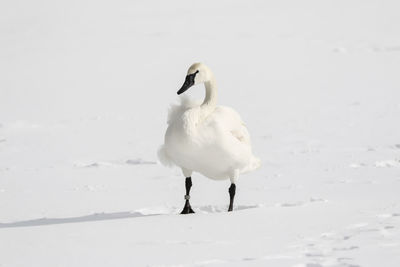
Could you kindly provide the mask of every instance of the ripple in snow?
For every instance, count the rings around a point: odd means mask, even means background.
[[[375,167],[382,168],[387,168],[394,167],[400,165],[400,161],[396,159],[397,160],[389,160],[379,161],[375,162]]]
[[[150,161],[144,160],[140,158],[136,158],[138,159],[128,159],[126,162],[126,164],[135,165],[141,165],[152,164],[156,164],[156,162],[154,161]]]

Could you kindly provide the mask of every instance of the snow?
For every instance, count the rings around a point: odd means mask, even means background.
[[[0,266],[238,266],[316,267],[335,266],[400,266],[400,91],[400,64],[399,3],[395,1],[316,1],[146,1],[19,1],[0,2]],[[219,89],[219,103],[237,109],[251,133],[255,154],[262,159],[262,169],[239,178],[234,212],[227,213],[229,182],[216,182],[194,174],[191,201],[196,214],[184,216],[178,214],[184,203],[184,180],[179,170],[166,168],[157,163],[157,149],[162,142],[169,105],[177,101],[176,92],[182,84],[188,67],[195,61],[203,61],[214,71]],[[204,98],[204,89],[198,85],[187,92],[194,98]]]

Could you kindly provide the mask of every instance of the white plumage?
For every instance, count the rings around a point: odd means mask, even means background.
[[[260,166],[260,160],[253,155],[251,145],[250,137],[247,128],[236,111],[231,108],[216,105],[217,99],[217,90],[214,77],[210,69],[203,64],[199,63],[195,63],[189,68],[187,78],[184,85],[178,94],[187,90],[192,84],[205,83],[206,95],[205,99],[202,103],[189,100],[188,98],[181,98],[181,103],[170,108],[168,116],[168,127],[165,136],[165,143],[160,149],[158,154],[161,162],[165,165],[170,166],[174,165],[180,167],[186,177],[190,177],[193,171],[200,173],[209,178],[218,180],[223,179],[230,179],[233,184],[240,174],[254,170]],[[194,79],[189,85],[191,78]]]

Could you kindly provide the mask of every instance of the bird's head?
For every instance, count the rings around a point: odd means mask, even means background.
[[[212,75],[211,72],[207,66],[201,63],[193,63],[188,70],[186,78],[184,83],[177,93],[179,95],[183,93],[188,90],[188,89],[194,85],[206,82],[210,80]]]

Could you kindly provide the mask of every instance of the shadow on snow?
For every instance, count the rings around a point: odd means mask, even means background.
[[[8,223],[0,223],[0,228],[8,228],[25,227],[40,226],[60,224],[77,223],[86,222],[101,221],[123,219],[144,217],[164,215],[174,215],[179,214],[179,209],[174,207],[171,211],[167,212],[164,211],[159,213],[149,211],[145,212],[136,211],[132,212],[127,211],[127,212],[99,213],[94,213],[94,214],[75,217],[61,218],[43,218],[21,221],[12,222]],[[202,206],[200,207],[194,207],[195,211],[200,214],[218,213],[227,212],[227,207],[206,206]],[[257,205],[243,205],[241,206],[237,206],[233,209],[236,211],[255,208],[260,207]]]

